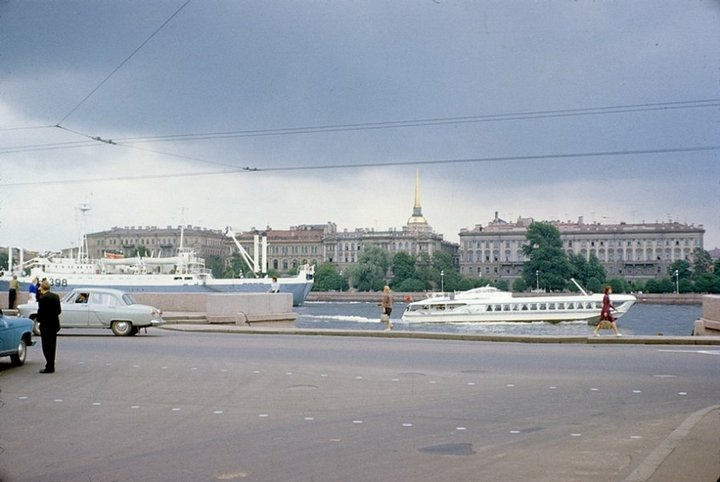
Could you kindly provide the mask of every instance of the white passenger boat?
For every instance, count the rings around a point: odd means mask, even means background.
[[[409,303],[402,317],[402,322],[415,323],[471,323],[494,322],[529,322],[542,321],[554,323],[566,321],[585,321],[592,323],[599,320],[604,294],[576,294],[537,296],[514,296],[509,292],[486,286],[462,292],[433,294],[426,299]],[[625,314],[636,301],[635,296],[622,294],[613,294],[610,299],[615,309],[613,316],[618,318]]]

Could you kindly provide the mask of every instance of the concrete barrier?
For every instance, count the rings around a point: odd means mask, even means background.
[[[702,301],[702,317],[695,321],[693,334],[696,336],[720,336],[720,295],[704,295]]]
[[[203,313],[207,323],[229,324],[271,325],[277,327],[294,327],[294,323],[297,317],[292,308],[292,294],[288,293],[271,294],[267,293],[131,293],[135,300],[139,303],[155,306],[164,312],[185,313],[196,315]]]
[[[209,323],[261,324],[272,323],[289,323],[293,325],[297,316],[292,310],[292,294],[288,293],[266,294],[257,293],[239,294],[224,294],[208,294],[206,314]]]
[[[201,316],[207,323],[223,323],[260,325],[270,325],[276,327],[293,327],[297,316],[292,307],[293,296],[289,293],[199,293],[138,292],[131,294],[138,303],[154,306],[166,313],[187,314],[187,318],[197,321]],[[27,302],[30,293],[20,292],[18,296],[18,305]],[[7,293],[2,293],[0,297],[0,307],[5,308],[7,304]],[[10,314],[8,310],[4,309],[3,313]]]
[[[139,292],[137,293],[130,293],[133,298],[139,303],[153,306],[165,312],[201,312],[203,313],[207,311],[207,293],[153,293]]]
[[[0,309],[3,309],[3,312],[7,314],[8,302],[9,301],[8,297],[9,295],[7,291],[0,293]],[[30,296],[28,292],[20,290],[17,294],[16,301],[16,305],[23,304],[27,302]]]

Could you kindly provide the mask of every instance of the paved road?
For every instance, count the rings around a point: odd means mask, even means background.
[[[720,400],[720,351],[715,347],[517,344],[431,340],[184,333],[150,329],[150,334],[133,338],[73,333],[59,338],[57,373],[41,376],[42,357],[39,345],[32,348],[28,364],[17,369],[0,362],[0,448],[0,481],[195,481],[228,480],[277,481],[444,481],[501,480],[593,481],[624,480],[690,415]]]

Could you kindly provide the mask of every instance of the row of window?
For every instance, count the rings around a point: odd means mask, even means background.
[[[589,301],[573,301],[571,302],[544,302],[489,304],[484,306],[484,311],[489,312],[507,312],[530,311],[536,311],[597,310],[601,309],[601,302]],[[451,311],[466,306],[464,303],[447,303],[449,304],[417,305],[408,306],[408,311]]]
[[[663,246],[668,247],[672,246],[701,247],[701,238],[697,237],[692,238],[672,239],[649,239],[641,240],[637,239],[619,240],[581,240],[581,241],[569,239],[562,242],[567,247],[572,247],[579,244],[582,247],[616,247],[620,248],[624,246],[629,247],[633,246],[650,248],[653,247],[658,248]],[[466,250],[479,249],[499,249],[504,241],[496,239],[497,240],[473,241],[466,241],[462,244]],[[517,247],[526,243],[526,239],[520,239],[518,240],[505,240],[504,244],[506,248]]]
[[[598,257],[601,262],[630,261],[649,262],[666,260],[689,259],[691,254],[690,248],[665,248],[664,251],[660,249],[655,250],[651,249],[636,249],[633,253],[632,249],[614,251],[616,250],[611,248],[606,250],[602,249],[596,250],[592,248],[589,252],[584,248],[577,254],[572,250],[567,250],[567,255],[578,254],[583,256],[594,255]],[[461,260],[467,262],[500,262],[501,258],[499,252],[495,251],[491,255],[490,251],[480,252],[471,251],[466,253],[461,254]],[[518,250],[514,257],[510,251],[505,251],[504,262],[508,262],[525,261],[527,258]]]
[[[665,271],[663,266],[655,264],[641,266],[625,266],[624,269],[611,266],[607,267],[608,271],[607,274],[615,274],[631,276],[653,276],[662,274]],[[501,274],[500,268],[496,266],[492,267],[486,266],[473,267],[469,266],[464,266],[460,268],[460,273],[472,275],[475,269],[477,276],[487,275],[492,274]],[[522,273],[522,267],[505,267],[502,271],[502,276],[514,276],[519,277]]]
[[[135,238],[89,238],[89,241],[94,241],[96,245],[101,246],[136,245],[150,246],[157,245],[163,246],[179,244],[179,237],[165,238],[142,238],[139,237]],[[188,244],[203,244],[206,246],[220,246],[224,245],[223,240],[215,238],[208,238],[204,237],[198,238],[186,237],[184,242]]]
[[[291,246],[279,245],[272,246],[268,246],[268,254],[276,255],[299,254],[318,254],[319,248],[318,246],[312,245],[311,246],[305,245],[300,246],[294,245]],[[247,247],[244,249],[248,249]]]
[[[281,260],[277,259],[270,260],[270,266],[275,270],[281,270],[286,271],[292,268],[296,268],[301,265],[309,264],[313,264],[317,265],[318,263],[317,259],[313,259],[309,262],[306,258],[299,262],[297,259],[289,260],[285,259]]]

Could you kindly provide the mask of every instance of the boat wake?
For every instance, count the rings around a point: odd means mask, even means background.
[[[380,323],[380,317],[372,318],[365,317],[361,316],[347,315],[310,315],[302,317],[308,321],[312,321],[339,322],[346,322],[369,323]]]

